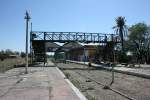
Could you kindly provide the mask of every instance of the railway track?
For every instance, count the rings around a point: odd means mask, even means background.
[[[96,81],[98,80],[94,79],[94,76],[90,75],[90,72],[88,76],[87,74],[82,72],[83,71],[78,71],[78,69],[76,70],[74,70],[72,71],[84,78],[90,80],[98,85],[102,86],[104,90],[105,89],[109,90],[129,100],[135,100],[138,98],[134,99],[136,98],[132,98],[135,96],[132,97],[127,94],[120,91],[112,87],[110,86],[112,85],[109,85],[100,81]],[[56,65],[60,68],[63,66]],[[70,68],[66,69],[69,70],[69,69]],[[63,71],[63,68],[62,69]],[[132,76],[131,75],[131,77],[132,77]],[[107,77],[106,76],[106,78],[107,78]],[[118,78],[118,77],[117,76],[117,78]]]
[[[81,72],[75,72],[78,74],[83,77],[92,81],[98,84],[99,85],[103,86],[103,87],[112,91],[128,99],[129,100],[137,100],[133,98],[128,96],[128,95],[125,94],[115,89],[110,86],[98,81],[94,80],[93,78],[89,77],[86,75],[79,73]]]

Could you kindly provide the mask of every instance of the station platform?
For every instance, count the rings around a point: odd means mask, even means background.
[[[28,74],[24,74],[25,69],[23,68],[15,68],[8,71],[4,73],[0,73],[0,100],[88,100],[82,94],[69,80],[65,78],[64,74],[56,67],[29,67],[28,70]]]
[[[138,67],[133,68],[135,67],[131,68],[125,67],[120,65],[114,66],[114,71],[117,72],[123,73],[136,76],[150,79],[150,65],[147,65],[141,64],[141,67],[137,68]],[[110,67],[100,64],[98,64],[92,63],[92,66],[96,68],[102,68],[107,70],[111,70],[113,69],[109,66]],[[84,65],[88,65],[88,62],[84,62],[78,61],[66,60],[69,62],[80,64]]]

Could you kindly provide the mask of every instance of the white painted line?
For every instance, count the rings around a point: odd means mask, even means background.
[[[72,89],[80,99],[81,100],[88,100],[79,90],[78,88],[73,85],[70,81],[71,80],[65,79],[65,81],[69,84]],[[58,71],[63,77],[64,79],[65,77],[65,76],[62,71],[58,70],[60,69],[56,67],[56,68]]]
[[[67,77],[63,74],[62,70],[61,72],[57,66],[56,68],[63,78],[65,78]]]

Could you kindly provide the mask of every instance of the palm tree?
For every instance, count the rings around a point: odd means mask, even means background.
[[[117,20],[115,20],[117,25],[112,28],[115,29],[116,29],[116,34],[118,34],[119,35],[121,39],[121,43],[122,51],[124,51],[124,36],[126,35],[127,31],[127,26],[125,25],[126,19],[125,21],[125,17],[120,16],[115,19]]]

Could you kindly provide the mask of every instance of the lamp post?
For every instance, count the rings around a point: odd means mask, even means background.
[[[26,20],[26,60],[25,58],[26,61],[25,72],[27,75],[28,71],[28,23],[31,18],[30,17],[27,11],[26,11],[24,19]]]

